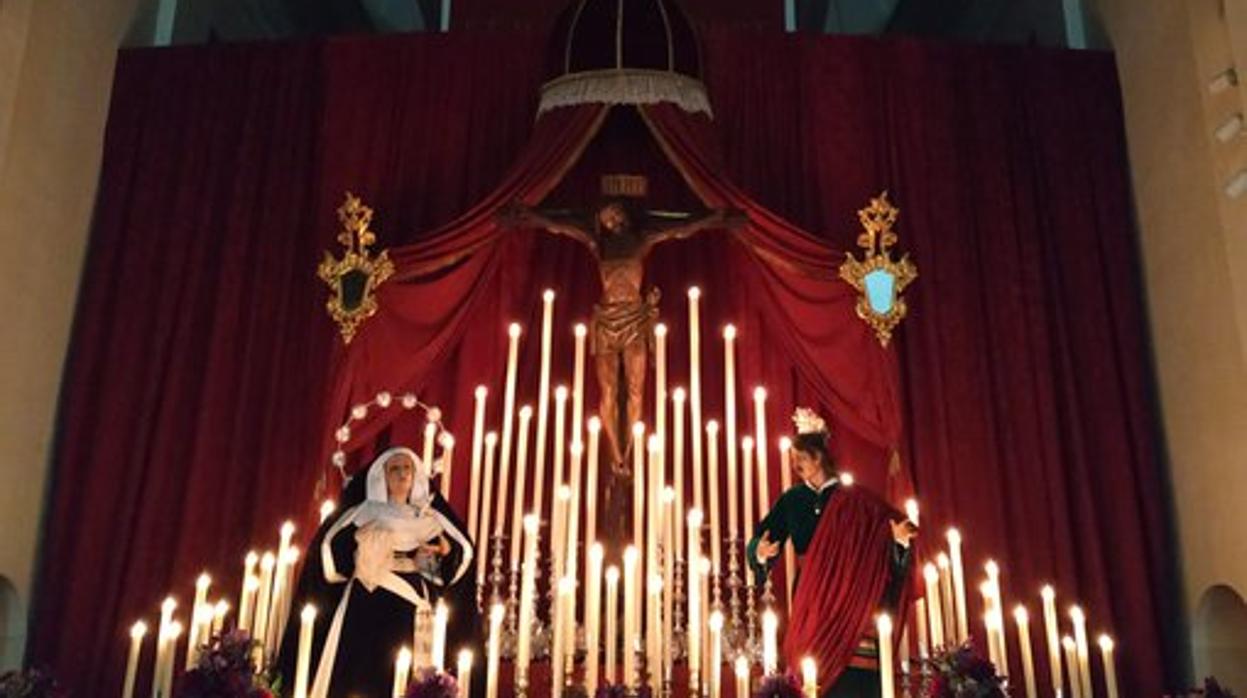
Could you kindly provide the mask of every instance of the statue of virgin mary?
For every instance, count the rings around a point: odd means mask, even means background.
[[[395,446],[378,455],[362,478],[357,476],[345,488],[341,512],[326,520],[315,535],[295,594],[295,610],[307,603],[316,605],[326,622],[317,622],[313,642],[310,698],[390,698],[395,660],[399,648],[413,644],[416,612],[445,598],[453,617],[448,632],[448,656],[467,646],[479,656],[474,581],[470,574],[473,546],[461,522],[438,492],[431,492],[427,471],[413,450]],[[298,623],[289,624],[277,667],[287,681],[292,680]]]

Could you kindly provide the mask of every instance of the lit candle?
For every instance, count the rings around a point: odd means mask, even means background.
[[[661,600],[663,588],[663,581],[661,575],[654,574],[649,577],[647,600],[647,667],[652,668],[648,673],[650,681],[649,685],[654,695],[658,694],[663,680],[662,671],[661,644]]]
[[[943,551],[937,555],[936,563],[940,578],[940,588],[942,609],[943,635],[951,644],[956,644],[956,630],[952,580],[951,575],[950,559]]]
[[[1115,663],[1113,659],[1114,643],[1112,639],[1106,634],[1101,634],[1098,639],[1098,643],[1101,651],[1107,694],[1107,698],[1118,698],[1118,687]]]
[[[1062,637],[1061,643],[1064,649],[1064,653],[1066,664],[1069,668],[1068,674],[1072,698],[1094,698],[1091,696],[1085,695],[1082,690],[1082,685],[1078,673],[1078,662],[1076,644],[1073,638],[1067,636]]]
[[[552,643],[550,657],[552,679],[551,686],[553,696],[562,696],[565,687],[566,677],[565,659],[567,652],[568,639],[565,618],[567,598],[574,592],[574,582],[569,578],[563,577],[558,580],[557,591],[554,601],[554,610],[551,630],[552,634]]]
[[[327,499],[321,503],[319,511],[319,523],[323,524],[336,510],[336,502],[331,499]]]
[[[918,526],[919,516],[919,509],[917,499],[910,498],[905,501],[904,506],[907,518],[914,526]]]
[[[688,575],[688,618],[687,637],[690,692],[696,693],[700,691],[701,627],[701,606],[700,575],[693,572],[700,569],[700,528],[702,524],[702,512],[697,509],[691,509],[687,516],[688,533],[687,538],[688,549],[687,558],[690,571]]]
[[[689,389],[690,435],[694,481],[693,506],[704,511],[702,480],[703,461],[702,436],[702,419],[700,349],[700,325],[699,312],[700,288],[692,287],[688,290],[689,308]]]
[[[434,455],[438,425],[434,420],[430,418],[425,425],[423,433],[422,465],[425,476],[431,479],[435,474],[433,469],[434,461]]]
[[[474,398],[473,435],[472,443],[470,472],[468,532],[480,544],[481,538],[477,538],[478,534],[479,511],[481,502],[480,484],[483,455],[485,430],[485,413],[488,391],[486,386],[478,385],[475,390]]]
[[[674,629],[675,589],[674,572],[675,550],[674,535],[675,531],[684,527],[685,522],[674,518],[675,490],[668,486],[663,488],[662,499],[663,505],[662,528],[663,538],[662,545],[663,559],[662,630],[663,664],[668,670],[674,658],[672,650],[674,646]]]
[[[402,698],[406,695],[413,658],[411,649],[404,647],[399,650],[395,664],[395,668],[392,695],[393,698]]]
[[[197,663],[199,651],[201,628],[203,621],[204,611],[207,606],[207,596],[211,583],[211,577],[204,571],[198,577],[196,581],[196,590],[190,616],[190,625],[187,635],[187,650],[185,660],[185,669],[188,670]],[[209,608],[208,613],[209,624],[211,621],[211,611]]]
[[[435,607],[433,635],[431,653],[431,664],[437,672],[445,672],[446,637],[449,609],[443,600],[438,600]]]
[[[585,641],[586,651],[584,688],[588,695],[593,695],[598,685],[601,614],[601,588],[604,553],[603,547],[595,541],[588,549],[587,569],[585,595]]]
[[[505,615],[505,606],[498,602],[491,607],[489,617],[489,635],[488,644],[486,698],[498,698],[499,692],[499,671],[501,644],[501,628]]]
[[[1069,614],[1074,630],[1074,637],[1078,663],[1078,679],[1081,684],[1082,694],[1088,698],[1092,697],[1092,688],[1089,663],[1089,646],[1086,628],[1086,616],[1080,607],[1075,605],[1071,607]]]
[[[708,465],[708,489],[707,494],[710,516],[710,538],[709,542],[711,550],[712,574],[717,583],[721,568],[721,528],[718,459],[718,423],[711,419],[706,425],[706,437]],[[728,489],[729,509],[733,514],[729,526],[729,530],[735,530],[734,501],[731,496],[734,491],[734,473],[728,471],[729,485]]]
[[[721,668],[723,656],[723,642],[722,633],[724,622],[722,613],[716,610],[710,614],[707,624],[709,630],[710,646],[710,658],[707,670],[707,680],[710,698],[722,698],[722,681]]]
[[[1004,609],[1003,599],[1000,582],[1000,569],[995,561],[989,559],[985,565],[985,569],[991,590],[991,603],[990,610],[994,619],[993,623],[997,631],[995,638],[997,644],[996,653],[1000,663],[1000,673],[1007,676],[1010,672],[1004,630],[1005,625],[1003,607]]]
[[[303,607],[300,616],[301,623],[298,643],[294,687],[294,698],[307,698],[310,669],[310,658],[313,629],[317,613],[316,609],[313,605],[309,604]]]
[[[443,498],[449,502],[451,494],[451,489],[453,472],[453,456],[455,441],[454,436],[447,432],[442,432],[438,440],[442,448],[442,454],[439,462],[441,467],[440,490]]]
[[[159,695],[163,698],[167,698],[172,695],[175,656],[179,638],[183,631],[183,627],[180,622],[172,621],[167,628],[167,638],[165,642],[166,651],[165,651],[163,667],[160,671],[161,681]]]
[[[778,672],[778,617],[773,609],[768,608],[763,613],[762,619],[763,641],[763,671],[765,676],[772,676]]]
[[[895,698],[895,679],[893,661],[892,621],[887,613],[878,615],[877,622],[881,688],[881,698]]]
[[[551,531],[550,550],[554,579],[564,576],[564,566],[567,547],[565,542],[567,506],[570,501],[570,492],[566,501],[560,498],[560,489],[565,485],[564,460],[564,441],[566,430],[566,408],[569,392],[565,386],[560,385],[555,388],[554,451],[554,470],[552,483],[552,499],[550,513]],[[538,501],[533,510],[541,511]],[[557,525],[558,531],[553,530]]]
[[[254,574],[259,561],[259,556],[254,550],[248,552],[244,560],[244,571],[242,585],[239,600],[239,607],[238,628],[245,631],[249,631],[251,624],[251,613],[254,607],[255,600],[254,596],[259,587],[259,581]]]
[[[635,422],[632,427],[633,440],[632,444],[633,456],[633,544],[640,552],[644,547],[644,529],[645,478],[644,474],[645,458],[644,424],[640,422]]]
[[[477,530],[473,531],[477,548],[475,557],[476,563],[477,587],[483,591],[485,587],[487,566],[490,555],[490,517],[491,509],[489,505],[493,486],[493,478],[496,449],[499,435],[495,432],[491,431],[484,435],[484,446],[483,459],[484,463],[483,484],[480,496],[481,503],[479,525]]]
[[[931,651],[934,653],[945,647],[943,630],[944,626],[939,586],[939,574],[935,564],[927,563],[924,567],[924,574],[926,598],[929,615]]]
[[[767,436],[766,407],[767,391],[760,386],[755,388],[753,395],[755,407],[755,432],[754,441],[756,452],[758,483],[758,512],[761,517],[770,509],[771,503],[769,488],[768,448]]]
[[[966,590],[964,570],[962,555],[962,539],[959,530],[951,527],[946,534],[949,550],[954,591],[954,603],[955,609],[950,609],[949,613],[955,613],[956,623],[956,640],[963,643],[968,637],[968,620],[966,600]]]
[[[137,675],[137,670],[141,652],[143,640],[147,632],[147,627],[144,622],[138,621],[130,628],[130,644],[127,665],[122,694],[123,698],[132,698],[136,695],[135,690]]]
[[[737,462],[739,443],[737,439],[735,378],[735,357],[734,344],[737,332],[735,326],[728,324],[723,331],[724,344],[725,398],[724,404],[725,416],[725,452],[729,477],[728,495],[729,499],[729,519],[731,523],[728,536],[735,538],[741,530],[737,526],[736,517],[733,513],[739,493],[733,483],[738,476]],[[747,579],[753,575],[746,574]],[[745,496],[749,494],[746,489]]]
[[[570,499],[566,505],[568,522],[566,528],[565,576],[575,579],[578,573],[579,527],[581,509],[583,444],[579,442],[574,442],[569,446],[571,474]],[[576,615],[576,597],[574,593],[569,602],[569,612],[573,621]]]
[[[587,329],[583,323],[579,323],[574,326],[575,347],[574,352],[574,372],[572,392],[572,443],[583,444],[582,432],[584,427],[583,420],[585,357],[585,353]]]
[[[457,679],[458,689],[457,698],[468,698],[471,694],[471,672],[473,659],[473,655],[470,649],[461,649],[458,655],[457,666]]]
[[[508,359],[504,392],[504,408],[499,473],[499,484],[495,515],[495,534],[502,535],[506,524],[506,510],[507,494],[511,491],[508,487],[514,428],[515,395],[518,352],[518,345],[521,329],[517,323],[511,323],[508,328]],[[519,533],[518,529],[512,533],[517,538]]]
[[[533,412],[531,406],[525,405],[519,410],[518,435],[515,476],[515,489],[513,496],[510,556],[510,568],[513,573],[519,572],[521,546],[523,537],[524,501],[529,428]],[[506,490],[502,489],[499,495],[506,496]]]
[[[654,328],[655,400],[655,431],[661,443],[666,444],[666,412],[667,390],[667,354],[666,350],[667,326],[662,323],[657,323]]]
[[[686,394],[683,388],[676,387],[672,395],[673,437],[672,460],[672,473],[675,496],[674,509],[674,521],[683,522],[686,518],[684,475],[684,410],[686,403]],[[684,554],[684,530],[682,526],[676,526],[675,550],[679,556]],[[700,473],[695,473],[695,490],[700,483]],[[698,504],[695,508],[701,508]]]
[[[630,545],[624,552],[624,600],[623,675],[622,684],[633,688],[637,687],[638,677],[636,673],[636,654],[639,642],[639,582],[640,575],[638,570],[639,548]]]
[[[784,544],[786,607],[791,615],[794,583],[796,570],[795,549],[790,540]],[[792,486],[791,451],[791,440],[786,436],[780,438],[778,444],[781,462],[781,492],[787,492]]]
[[[930,656],[928,652],[927,630],[928,626],[927,606],[925,598],[920,598],[915,603],[915,620],[916,624],[918,652],[921,659],[926,659]]]
[[[751,538],[755,523],[753,508],[754,494],[752,471],[752,459],[754,446],[752,437],[746,436],[741,439],[740,445],[742,460],[741,469],[742,481],[743,518],[741,528],[738,534],[740,538],[740,545],[746,546]],[[754,576],[746,567],[745,578],[747,587],[751,589],[755,586]]]
[[[997,673],[1003,675],[1000,659],[997,652],[997,644],[995,634],[996,630],[995,625],[995,617],[993,613],[989,611],[983,614],[983,620],[985,632],[984,636],[988,651],[988,659],[995,669]],[[990,595],[984,584],[984,602],[988,604]]]
[[[533,496],[533,511],[539,514],[543,511],[544,485],[546,465],[546,446],[548,430],[549,410],[553,306],[555,295],[553,290],[547,289],[543,292],[543,306],[541,336],[541,358],[538,393],[538,412],[536,437],[533,467],[535,471],[535,488]]]
[[[272,594],[274,568],[276,564],[276,558],[272,552],[265,552],[262,557],[260,565],[261,573],[256,605],[253,637],[259,644],[260,664],[263,665],[263,658],[267,656],[268,650],[266,642],[270,620],[270,609]]]
[[[748,660],[743,656],[738,656],[735,661],[736,693],[737,698],[750,696],[749,665]]]
[[[518,621],[519,635],[515,660],[515,679],[516,691],[520,693],[526,692],[529,684],[528,673],[531,654],[532,633],[527,630],[533,627],[535,612],[535,586],[537,570],[538,528],[539,521],[535,513],[524,516],[522,525],[525,541],[525,549],[520,598],[519,616]]]
[[[587,425],[589,436],[587,459],[587,470],[584,491],[590,495],[585,498],[585,541],[596,541],[596,507],[598,495],[598,476],[600,431],[601,427],[600,419],[596,416],[589,419]]]
[[[804,657],[801,662],[801,667],[803,678],[803,693],[805,698],[818,698],[817,672],[815,661],[812,657]]]
[[[604,645],[605,643],[605,675],[607,683],[618,683],[617,662],[618,630],[618,591],[620,573],[618,567],[612,565],[608,567],[605,574],[606,586],[606,607]]]
[[[161,615],[157,633],[157,648],[155,666],[155,673],[152,683],[152,698],[160,698],[163,684],[163,678],[162,674],[167,657],[173,653],[170,643],[170,628],[174,622],[173,615],[178,603],[171,597],[166,597],[161,606]]]
[[[1062,682],[1062,672],[1061,643],[1055,603],[1055,593],[1053,587],[1046,584],[1041,590],[1044,616],[1046,641],[1049,659],[1050,677],[1050,685],[1053,695],[1057,694],[1061,690]]]
[[[1029,628],[1029,619],[1027,609],[1019,604],[1014,610],[1014,617],[1016,622],[1023,670],[1023,679],[1027,698],[1038,698]]]
[[[230,607],[229,603],[223,599],[220,599],[213,608],[211,632],[206,639],[219,635],[224,630],[224,623],[229,611]]]

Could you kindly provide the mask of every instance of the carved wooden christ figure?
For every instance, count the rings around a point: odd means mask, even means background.
[[[628,448],[621,439],[623,427],[641,420],[648,353],[651,347],[654,323],[658,315],[659,290],[653,286],[643,294],[644,262],[651,250],[660,243],[689,237],[702,230],[715,227],[732,228],[745,222],[742,214],[715,209],[677,222],[653,223],[647,214],[638,212],[623,199],[610,198],[588,213],[543,212],[518,204],[506,207],[499,218],[508,227],[534,227],[575,239],[586,246],[598,261],[603,294],[593,310],[591,343],[600,395],[599,415],[607,438],[607,454],[614,475],[610,489],[618,491],[619,480],[629,477],[626,457]],[[626,386],[626,422],[621,422],[619,414],[621,372]]]

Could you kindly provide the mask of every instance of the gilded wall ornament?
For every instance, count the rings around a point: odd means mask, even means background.
[[[894,262],[891,249],[899,239],[893,227],[900,211],[887,200],[887,191],[872,199],[868,206],[857,212],[864,231],[857,239],[857,244],[864,252],[864,258],[859,261],[849,252],[839,269],[839,276],[860,293],[856,307],[857,314],[874,329],[881,344],[886,347],[896,326],[906,316],[907,308],[901,293],[918,275],[916,266],[909,261],[907,253]]]
[[[327,312],[338,325],[344,344],[350,344],[360,324],[377,312],[375,290],[394,273],[394,267],[385,250],[373,256],[369,248],[376,242],[376,236],[369,228],[374,211],[363,204],[359,198],[347,191],[345,201],[337,213],[343,229],[336,239],[345,247],[343,257],[338,259],[326,251],[317,271],[319,277],[332,289],[326,305]]]

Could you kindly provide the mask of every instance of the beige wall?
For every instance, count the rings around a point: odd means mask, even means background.
[[[1225,146],[1211,136],[1216,126],[1244,105],[1242,87],[1212,96],[1206,87],[1214,75],[1231,64],[1233,49],[1217,0],[1097,0],[1098,19],[1117,53],[1125,104],[1127,134],[1144,261],[1147,299],[1152,326],[1164,425],[1172,467],[1188,616],[1194,617],[1197,603],[1208,587],[1225,583],[1247,597],[1247,537],[1242,535],[1247,491],[1247,255],[1247,196],[1232,202],[1222,191],[1230,173],[1247,165],[1246,137]],[[1215,669],[1197,655],[1196,670]],[[1247,78],[1247,62],[1239,70]]]
[[[55,407],[97,179],[103,128],[116,50],[134,17],[136,0],[4,0],[0,5],[0,213],[0,298],[5,298],[4,347],[0,357],[0,577],[8,579],[16,591],[17,609],[0,609],[0,670],[16,664],[22,650]]]

